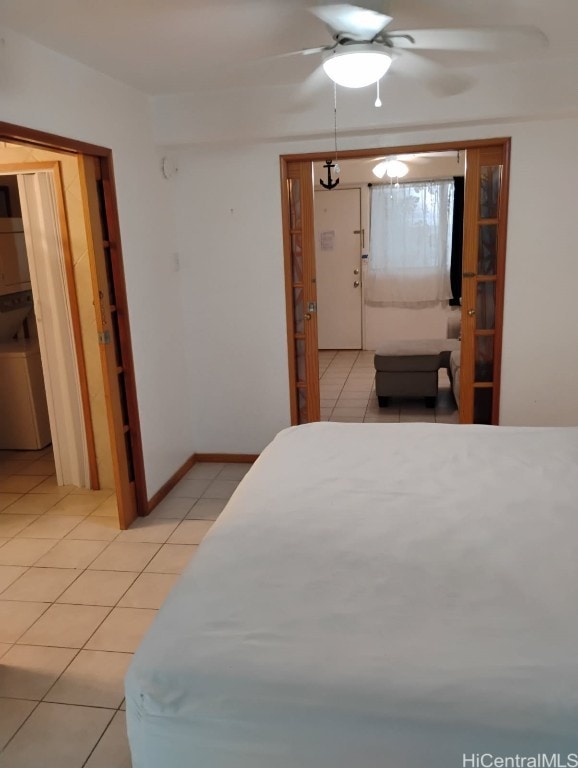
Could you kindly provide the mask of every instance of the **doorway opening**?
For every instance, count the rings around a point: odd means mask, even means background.
[[[47,380],[51,428],[81,432],[81,442],[75,446],[75,453],[85,453],[86,470],[83,485],[94,489],[112,487],[116,493],[119,528],[127,528],[136,516],[148,513],[148,508],[132,356],[111,154],[108,149],[1,123],[0,138],[5,142],[0,148],[0,170],[4,177],[15,176],[26,199],[24,219],[28,219],[27,248],[34,245],[34,227],[40,225],[31,214],[35,185],[53,186],[53,204],[56,222],[55,240],[60,240],[61,258],[57,259],[57,247],[51,248],[50,257],[54,274],[60,271],[60,281],[65,293],[56,300],[53,294],[38,296],[42,284],[36,279],[34,299],[39,305],[41,317],[35,327],[52,325],[56,313],[64,316],[69,329],[70,345],[68,352],[56,357],[45,353],[42,362],[45,379],[58,378],[71,369],[76,387],[78,411],[75,419],[69,408],[56,416]],[[33,330],[19,328],[11,339],[35,335],[33,319]],[[37,213],[41,217],[48,212],[40,205]]]
[[[5,388],[5,417],[0,423],[0,444],[3,450],[40,450],[52,443],[57,484],[86,488],[113,487],[112,482],[99,478],[97,463],[89,464],[89,454],[94,457],[94,441],[88,400],[83,403],[80,380],[85,378],[85,360],[83,355],[80,364],[74,342],[73,318],[78,319],[78,303],[71,303],[65,280],[66,248],[60,222],[63,218],[64,202],[61,195],[62,186],[59,163],[25,163],[23,157],[20,172],[10,176],[0,167],[1,178],[7,191],[7,216],[2,218],[2,283],[0,287],[4,309],[4,323],[0,322],[0,339],[2,343],[1,369]],[[4,145],[0,155],[8,153],[18,156],[22,149]],[[78,372],[82,365],[82,378]]]
[[[420,352],[419,356],[427,359],[427,367],[416,376],[411,368],[395,370],[399,357],[409,356],[407,349],[419,339],[409,336],[401,352],[386,350],[384,372],[377,368],[378,387],[386,381],[403,379],[409,394],[424,394],[427,406],[438,391],[437,369],[443,366],[453,372],[452,389],[459,387],[459,423],[499,423],[499,401],[509,167],[510,138],[486,140],[348,151],[340,153],[340,162],[381,159],[409,155],[467,153],[463,222],[463,257],[459,277],[464,299],[454,312],[458,316],[457,366],[449,366],[450,344],[439,350]],[[335,230],[315,231],[314,163],[326,160],[325,153],[281,157],[288,342],[292,424],[319,420],[321,416],[319,376],[319,329],[323,320],[317,313],[319,291],[316,270],[316,244],[321,250],[321,237],[329,251],[334,245]],[[365,296],[362,300],[362,351],[369,351],[371,328],[368,321],[370,303]],[[388,406],[389,393],[377,391],[379,407]],[[444,316],[443,339],[456,333]],[[392,323],[396,342],[400,342],[401,325]],[[362,258],[361,289],[367,276],[367,265]],[[371,371],[359,371],[360,378],[369,378]],[[360,229],[370,231],[366,218]],[[391,377],[388,371],[393,361],[395,374]],[[401,252],[398,261],[403,262],[408,254]],[[383,333],[384,324],[379,322],[379,333]]]
[[[52,443],[44,381],[38,341],[38,332],[31,287],[29,263],[25,245],[18,181],[16,175],[0,176],[0,450],[31,450],[40,452]]]
[[[374,352],[384,343],[430,339],[445,339],[449,334],[458,336],[461,289],[461,260],[463,220],[463,188],[466,152],[438,151],[397,155],[393,165],[382,156],[341,160],[340,186],[328,191],[321,184],[324,167],[321,163],[314,163],[315,257],[316,273],[321,420],[364,422],[426,421],[430,422],[457,423],[459,418],[454,388],[448,375],[450,347],[459,347],[455,340],[450,342],[437,374],[439,385],[434,408],[426,407],[423,397],[390,397],[386,407],[380,407],[375,388]],[[435,300],[436,285],[426,285],[420,302],[408,302],[406,296],[384,296],[389,302],[375,302],[371,291],[366,294],[366,277],[373,270],[377,249],[370,253],[372,195],[377,195],[377,205],[386,205],[390,219],[389,226],[405,244],[405,281],[411,281],[415,272],[441,253],[442,257],[435,266],[443,278],[443,299]],[[439,206],[439,193],[442,188],[447,205]],[[407,215],[408,203],[413,203],[414,214],[411,218]],[[398,264],[388,264],[397,279]],[[438,227],[439,221],[445,219],[446,226]],[[455,271],[460,280],[453,280]]]

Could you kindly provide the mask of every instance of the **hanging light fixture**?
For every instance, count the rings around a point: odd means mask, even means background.
[[[391,179],[395,178],[397,179],[405,177],[409,171],[409,167],[401,161],[397,159],[391,159],[378,163],[372,170],[373,174],[380,179],[387,175]]]
[[[354,43],[334,50],[328,54],[323,63],[323,68],[330,79],[339,85],[350,88],[360,88],[377,82],[385,75],[392,62],[392,57],[386,48],[379,47],[374,44],[360,43]]]

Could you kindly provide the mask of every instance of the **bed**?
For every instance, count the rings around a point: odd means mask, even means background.
[[[578,753],[578,428],[520,428],[423,424],[343,424],[319,423],[281,431],[248,473],[159,613],[133,660],[126,679],[127,723],[134,768],[478,768],[474,757]]]

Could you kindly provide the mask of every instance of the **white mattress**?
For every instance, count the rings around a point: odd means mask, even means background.
[[[320,424],[284,430],[271,444],[245,478],[168,599],[138,651],[127,676],[127,716],[133,768],[462,768],[462,753],[522,754],[578,752],[578,428],[547,429],[417,424]]]

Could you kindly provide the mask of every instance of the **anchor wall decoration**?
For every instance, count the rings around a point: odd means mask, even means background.
[[[327,182],[320,178],[320,184],[326,189],[330,190],[336,187],[339,183],[339,178],[332,180],[331,169],[336,167],[334,163],[328,159],[323,167],[327,169]]]

